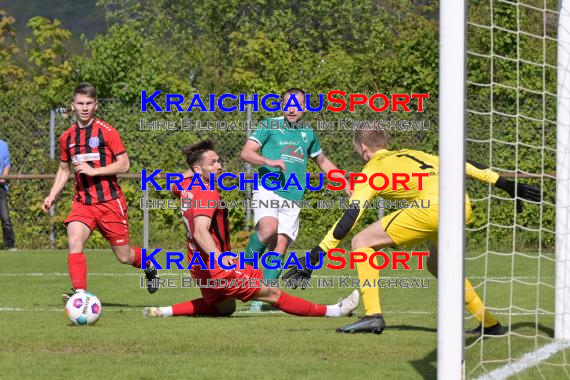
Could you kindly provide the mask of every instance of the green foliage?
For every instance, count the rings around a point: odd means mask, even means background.
[[[27,148],[12,149],[17,172],[53,173],[58,163],[47,159],[47,131],[49,108],[67,103],[71,88],[82,80],[96,84],[100,98],[113,98],[100,104],[99,115],[118,129],[129,152],[133,174],[143,168],[179,171],[186,166],[179,149],[206,136],[206,132],[160,131],[139,131],[139,119],[180,121],[180,117],[205,120],[244,121],[245,113],[139,113],[140,90],[180,93],[186,95],[185,109],[192,94],[253,93],[280,93],[288,87],[301,87],[314,94],[337,90],[359,93],[430,93],[423,112],[378,114],[362,106],[354,112],[307,114],[307,120],[420,120],[431,123],[431,131],[392,131],[390,146],[393,150],[406,147],[438,153],[438,28],[435,5],[428,1],[317,1],[307,0],[203,1],[190,4],[182,0],[160,0],[142,3],[134,0],[99,0],[99,6],[105,10],[109,27],[106,33],[84,41],[84,51],[69,58],[69,34],[57,20],[35,17],[28,22],[31,33],[25,53],[26,72],[19,68],[12,19],[2,14],[0,20],[0,87],[8,90],[0,100],[1,123],[7,126],[9,144]],[[477,112],[468,114],[468,157],[503,172],[555,173],[555,124],[544,120],[555,121],[556,70],[540,64],[556,65],[556,43],[516,31],[541,35],[542,13],[508,3],[473,0],[469,2],[468,48],[473,54],[468,54],[468,108]],[[489,196],[505,197],[504,193],[469,180],[467,189],[473,200],[475,230],[468,238],[473,248],[484,248],[486,244],[535,246],[552,247],[554,237],[546,233],[540,236],[522,227],[553,229],[554,208],[548,205],[527,205],[523,214],[514,215],[514,202]],[[35,246],[47,246],[51,223],[36,208],[51,182],[21,182],[12,187],[12,203],[19,236]],[[318,132],[324,151],[342,170],[360,171],[362,164],[351,150],[351,132]],[[311,247],[318,242],[343,211],[303,210],[298,246]],[[159,245],[184,241],[177,211],[151,211],[151,244]],[[246,139],[246,132],[208,131],[207,136],[216,141],[227,171],[237,172],[245,170],[238,154]],[[141,193],[135,181],[121,181],[130,206],[129,214],[133,241],[142,241],[142,212],[138,206]],[[238,246],[247,240],[244,210],[230,210],[233,238],[239,237]],[[70,205],[60,201],[56,221],[57,247],[65,247],[65,232],[60,224]],[[548,202],[554,203],[555,185],[551,179],[522,180],[543,187]],[[307,192],[307,200],[336,199],[342,194],[325,192]],[[556,24],[546,12],[545,33],[555,39]],[[362,225],[375,220],[378,214],[373,209],[365,214]],[[491,214],[492,225],[517,226],[514,238],[510,228],[492,228],[486,215]],[[223,195],[229,199],[244,198],[244,193],[230,192]],[[55,133],[61,134],[69,124],[60,120]],[[99,236],[91,241],[91,246],[105,246]],[[256,121],[268,115],[263,110],[253,116]],[[169,198],[169,193],[155,193],[152,198]],[[71,188],[61,198],[71,196]],[[318,172],[312,163],[309,171]]]
[[[547,36],[555,37],[555,25],[544,21],[533,11],[507,3],[494,3],[492,13],[487,1],[470,1],[468,20],[484,26],[491,26],[490,14],[495,28],[475,27],[470,24],[468,36],[469,50],[480,55],[469,54],[468,59],[468,79],[474,83],[468,86],[468,108],[477,112],[468,115],[468,136],[471,140],[467,144],[469,158],[487,165],[500,172],[518,173],[553,174],[556,170],[555,154],[551,154],[543,146],[555,149],[556,125],[547,120],[556,120],[555,108],[549,105],[555,102],[555,97],[545,92],[555,93],[554,70],[538,66],[546,62],[556,64],[556,53],[546,39],[516,32],[523,31],[541,36],[544,28]],[[526,204],[523,214],[516,214],[514,201],[498,200],[497,197],[506,198],[505,192],[468,180],[468,192],[475,201],[473,205],[473,228],[478,231],[469,234],[468,245],[473,248],[512,251],[551,249],[554,244],[554,234],[546,231],[554,231],[555,207],[555,183],[551,178],[519,179],[542,188],[546,201],[540,205]],[[492,226],[487,225],[489,215]],[[495,226],[516,226],[511,228]],[[531,229],[541,230],[540,234]]]
[[[6,90],[13,86],[15,81],[21,80],[24,76],[25,73],[23,69],[17,66],[14,57],[19,51],[15,42],[16,34],[14,17],[8,16],[5,10],[0,9],[0,90]]]
[[[74,60],[74,67],[77,74],[77,81],[85,81],[90,82],[97,87],[99,98],[117,98],[130,103],[134,103],[139,99],[142,90],[152,91],[158,88],[168,91],[179,91],[183,93],[190,93],[192,88],[183,81],[168,75],[168,51],[146,41],[138,24],[134,22],[129,22],[122,25],[116,25],[110,28],[106,35],[97,36],[91,41],[86,41],[86,50],[91,52],[90,58],[78,57]]]
[[[61,22],[58,20],[50,20],[44,17],[37,16],[29,20],[28,26],[31,30],[31,36],[25,40],[28,45],[26,53],[28,60],[32,65],[31,72],[33,76],[34,89],[40,93],[40,94],[48,104],[54,106],[60,104],[65,98],[63,94],[69,93],[71,78],[71,66],[67,58],[67,54],[66,43],[70,40],[71,34],[68,30],[61,28]]]

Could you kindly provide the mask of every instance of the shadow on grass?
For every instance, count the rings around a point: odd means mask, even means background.
[[[543,325],[539,323],[538,326],[535,323],[531,322],[518,322],[520,323],[516,323],[511,326],[511,330],[514,331],[524,328],[530,328],[534,330],[536,325],[538,327],[538,331],[539,331],[545,334],[549,337],[554,338],[554,331],[552,327]]]
[[[420,359],[409,362],[421,377],[425,379],[437,379],[437,348],[436,348]],[[423,331],[437,333],[437,329],[419,326],[399,325],[387,326],[385,330]],[[535,329],[536,324],[532,322],[521,322],[511,325],[511,331],[516,331],[527,328]],[[538,331],[550,337],[554,337],[554,330],[550,327],[542,324],[538,324]],[[476,341],[481,336],[466,336],[466,344],[469,345]],[[499,339],[502,337],[488,337],[492,339]]]
[[[422,358],[417,360],[410,361],[410,363],[419,374],[421,376],[425,379],[436,379],[437,375],[437,370],[436,366],[437,360],[437,348],[436,348]]]
[[[536,324],[532,322],[521,322],[511,325],[510,331],[521,333],[517,330],[523,330],[521,329],[529,328],[533,330],[535,329]],[[554,337],[554,331],[552,327],[546,326],[542,324],[538,324],[538,330],[546,336],[552,338]],[[481,339],[480,335],[466,335],[466,345],[470,345],[474,343],[479,339]],[[506,337],[507,335],[502,336],[485,336],[485,338],[494,339],[498,339]],[[509,331],[508,326],[505,326],[505,330],[508,332]]]
[[[437,333],[437,329],[436,328],[420,326],[406,325],[389,325],[387,326],[386,326],[385,330],[392,330],[413,331],[419,331]]]
[[[103,302],[102,305],[104,307],[109,307],[114,308],[112,307],[123,308],[143,308],[149,306],[148,304],[140,304],[136,305],[123,303],[115,303]]]

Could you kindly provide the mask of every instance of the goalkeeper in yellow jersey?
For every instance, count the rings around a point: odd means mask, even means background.
[[[439,157],[419,151],[406,149],[398,151],[387,150],[388,136],[385,131],[377,129],[355,130],[354,137],[354,145],[356,152],[367,162],[362,171],[369,179],[373,173],[385,173],[389,179],[392,173],[413,173],[421,172],[429,174],[423,180],[423,189],[418,189],[419,181],[408,181],[409,190],[404,190],[400,184],[395,191],[389,185],[383,190],[374,190],[367,182],[358,184],[350,200],[357,200],[360,205],[378,196],[388,200],[429,200],[430,208],[412,208],[402,209],[387,216],[365,228],[354,237],[351,244],[352,250],[371,255],[378,249],[394,245],[408,246],[423,241],[430,241],[430,253],[427,265],[429,271],[437,278],[437,259],[439,176]],[[380,302],[379,288],[363,287],[360,289],[365,311],[365,316],[356,322],[338,329],[338,333],[381,333],[385,327]],[[484,169],[479,165],[466,164],[467,175],[496,186],[508,192],[511,196],[537,202],[541,200],[540,190],[533,186],[507,180],[489,169]],[[362,216],[364,209],[356,207],[345,210],[343,215],[329,231],[324,239],[310,253],[311,264],[317,264],[320,258],[320,252],[327,252],[337,246],[340,242],[354,227]],[[487,335],[502,335],[506,332],[497,320],[485,307],[470,282],[465,279],[465,300],[467,309],[481,324],[472,333],[483,333]],[[356,268],[361,284],[366,280],[375,284],[379,278],[379,271],[373,268],[367,261],[356,263]],[[308,280],[311,275],[312,270],[295,268],[288,271],[282,279]],[[470,200],[466,193],[465,212],[466,224],[472,223],[472,213]],[[380,177],[375,187],[380,188],[383,181]],[[522,204],[517,199],[517,211],[521,211]]]

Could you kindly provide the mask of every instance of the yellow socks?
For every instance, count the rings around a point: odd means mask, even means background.
[[[365,312],[365,316],[382,313],[380,299],[380,287],[362,287],[362,285],[367,279],[370,284],[377,284],[379,277],[379,270],[375,269],[367,262],[356,263],[356,268],[361,287],[360,290]],[[465,279],[465,301],[467,310],[479,321],[483,323],[484,327],[490,327],[497,324],[498,320],[487,310],[485,310],[485,306],[468,279]],[[354,251],[358,252],[363,252],[368,257],[375,252],[372,248],[359,248]]]
[[[498,323],[497,319],[492,315],[489,311],[485,310],[485,307],[482,301],[472,286],[472,285],[468,279],[465,279],[465,301],[467,310],[479,321],[483,321],[484,327],[490,327]]]
[[[371,285],[376,285],[379,278],[379,270],[375,269],[369,264],[368,261],[361,263],[356,263],[356,268],[359,280],[360,280],[360,290],[366,316],[381,313],[380,298],[380,289],[377,287],[361,287],[365,280],[368,280]],[[360,248],[355,250],[357,252],[363,252],[368,257],[376,251],[370,248]],[[376,257],[375,259],[375,263],[377,266]]]

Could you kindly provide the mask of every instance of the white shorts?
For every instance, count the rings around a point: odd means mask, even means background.
[[[276,194],[275,192],[264,189],[261,189],[257,191],[253,190],[254,212],[254,221],[255,225],[264,217],[273,217],[278,219],[278,234],[286,234],[293,242],[296,238],[298,233],[300,220],[300,207],[292,202]],[[279,207],[271,207],[271,201],[273,200],[274,205],[278,203]],[[261,202],[265,203],[262,206]],[[266,203],[268,207],[265,207]]]

